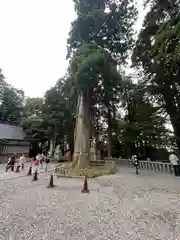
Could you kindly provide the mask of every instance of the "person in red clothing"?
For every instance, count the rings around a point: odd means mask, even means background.
[[[66,158],[69,163],[71,159],[71,152],[69,148],[66,153]]]
[[[35,165],[38,166],[39,166],[41,158],[41,155],[38,153],[36,157]]]

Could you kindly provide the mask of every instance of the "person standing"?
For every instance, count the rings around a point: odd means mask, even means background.
[[[172,152],[169,156],[169,160],[172,165],[174,169],[174,172],[175,176],[180,176],[180,172],[179,161],[178,157],[173,153]]]
[[[66,153],[66,158],[69,163],[71,159],[71,152],[69,148]]]
[[[8,162],[8,164],[6,168],[6,173],[11,167],[11,171],[14,172],[14,167],[16,159],[16,153],[13,153]]]
[[[24,169],[24,164],[26,159],[24,153],[23,153],[20,158],[19,164],[21,167],[23,171]]]
[[[38,153],[36,157],[35,166],[36,166],[35,169],[36,170],[39,172],[39,167],[41,158],[41,154]]]
[[[41,169],[43,169],[43,164],[45,157],[43,153],[40,155],[40,159]]]
[[[12,166],[11,171],[14,172],[14,168],[17,157],[17,155],[18,154],[14,153],[11,158],[12,164]]]

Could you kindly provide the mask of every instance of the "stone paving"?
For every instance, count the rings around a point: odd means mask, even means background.
[[[145,171],[141,171],[140,175],[136,176],[133,169],[122,168],[117,175],[109,176],[105,176],[95,179],[88,180],[90,192],[89,194],[82,194],[81,191],[83,183],[83,179],[68,179],[62,178],[54,180],[57,187],[53,189],[48,189],[49,177],[48,173],[40,173],[38,181],[32,183],[32,176],[25,176],[24,173],[5,173],[0,168],[0,239],[3,240],[70,240],[125,240],[129,239],[134,240],[167,240],[180,240],[180,179],[168,174],[159,174]]]

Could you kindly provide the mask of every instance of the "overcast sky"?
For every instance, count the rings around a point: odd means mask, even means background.
[[[71,22],[75,19],[75,14],[72,0],[4,0],[0,0],[0,31],[1,35],[0,40],[0,66],[6,78],[6,81],[16,87],[24,90],[26,96],[35,97],[42,96],[47,89],[55,84],[58,79],[64,75],[67,67],[66,54],[66,41],[70,27]],[[141,10],[136,27],[138,30],[141,26],[142,20],[144,15]],[[139,9],[142,8],[141,2],[144,0],[138,0]]]

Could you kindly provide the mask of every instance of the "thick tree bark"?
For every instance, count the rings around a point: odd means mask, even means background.
[[[78,99],[78,103],[77,118],[76,123],[74,151],[73,162],[73,167],[74,169],[78,169],[85,168],[89,166],[89,159],[90,139],[90,109],[91,105],[89,95],[79,95]]]
[[[176,142],[179,152],[180,150],[180,112],[176,103],[175,97],[171,88],[167,88],[166,86],[166,89],[163,89],[163,93],[164,99],[166,103],[166,110],[170,117],[171,123],[173,127],[175,136],[176,138]]]
[[[107,134],[108,132],[107,145],[108,153],[108,157],[112,157],[112,118],[110,109],[108,107],[108,116],[107,114],[108,127]]]
[[[85,161],[87,161],[86,165],[89,165],[90,160],[89,156],[90,158],[90,145],[91,129],[91,97],[89,91],[84,97],[84,123],[85,139],[86,143],[85,144],[85,151],[87,155],[87,160]]]

